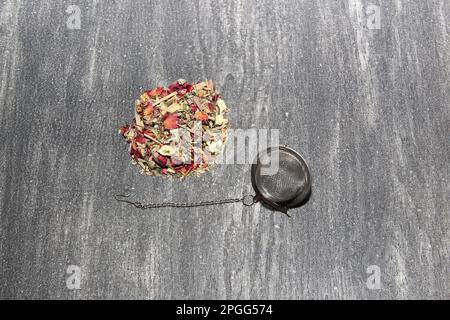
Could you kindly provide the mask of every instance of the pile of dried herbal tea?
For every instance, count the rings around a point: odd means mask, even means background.
[[[228,109],[210,80],[191,84],[183,80],[177,80],[166,88],[160,87],[145,91],[136,102],[134,120],[132,124],[123,126],[120,131],[129,144],[129,150],[133,163],[141,168],[141,173],[154,176],[165,175],[173,175],[184,178],[194,173],[201,173],[207,170],[222,152],[227,139],[228,121],[226,117]]]

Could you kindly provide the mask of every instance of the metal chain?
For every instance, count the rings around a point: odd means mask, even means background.
[[[176,203],[172,202],[152,203],[143,204],[143,203],[126,199],[130,197],[130,195],[114,195],[115,199],[120,202],[124,202],[132,205],[140,209],[163,208],[163,207],[184,208],[196,207],[216,205],[232,203],[241,202],[246,206],[250,206],[257,202],[256,198],[250,195],[246,195],[241,198],[231,198],[218,200],[208,201],[195,202],[191,203]]]

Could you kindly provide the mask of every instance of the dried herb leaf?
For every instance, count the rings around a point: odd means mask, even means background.
[[[158,150],[158,154],[159,153],[164,156],[170,156],[175,153],[176,150],[175,147],[170,146],[166,145],[164,145]]]

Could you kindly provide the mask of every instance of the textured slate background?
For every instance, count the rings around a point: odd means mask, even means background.
[[[0,262],[0,298],[69,298],[134,298],[157,299],[194,298],[376,299],[449,298],[449,274],[449,153],[450,99],[449,80],[449,1],[309,1],[305,0],[175,1],[50,1],[0,0],[0,140]],[[168,209],[143,212],[115,202],[110,195],[128,188],[144,201],[187,201],[237,196],[250,191],[248,165],[221,165],[213,172],[184,182],[141,176],[129,162],[125,142],[117,135],[117,127],[131,120],[133,102],[142,89],[171,82],[181,77],[192,81],[213,78],[232,111],[231,120],[233,128],[280,128],[281,142],[299,150],[309,162],[314,179],[314,193],[308,205],[294,211],[291,219],[258,206],[246,209],[239,204],[197,209]],[[67,266],[80,265],[82,274],[80,291],[66,288]],[[68,30],[66,9],[71,3],[81,8],[81,30]],[[381,5],[381,29],[368,29],[366,10],[370,4]],[[381,271],[381,290],[367,289],[367,266],[378,265]]]

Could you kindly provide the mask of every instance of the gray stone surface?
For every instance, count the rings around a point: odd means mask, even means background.
[[[68,299],[119,298],[169,299],[188,298],[378,299],[449,298],[449,118],[449,1],[309,1],[305,0],[175,1],[55,1],[0,0],[0,149],[0,298]],[[251,190],[248,165],[220,165],[211,173],[184,181],[141,176],[129,162],[125,143],[116,132],[119,126],[131,120],[133,102],[142,89],[168,83],[181,77],[191,81],[213,78],[232,111],[231,121],[233,128],[280,128],[281,142],[300,151],[309,162],[314,179],[313,196],[307,205],[294,211],[291,219],[257,205],[249,209],[237,204],[205,208],[140,211],[112,200],[112,195],[131,187],[137,198],[147,201],[187,201],[239,196]],[[82,274],[80,290],[69,290],[66,286],[68,265],[79,265]],[[366,284],[368,266],[377,264],[381,272],[381,290],[369,290]],[[81,30],[68,29],[66,8],[72,3],[81,9]],[[380,29],[365,23],[373,17],[370,4],[380,5]]]

